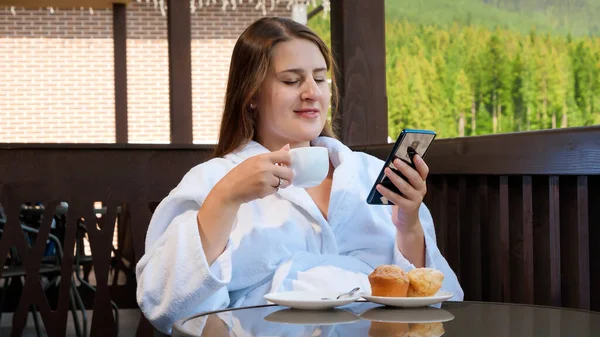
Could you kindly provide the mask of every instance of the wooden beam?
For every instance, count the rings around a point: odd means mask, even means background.
[[[359,145],[387,144],[388,131],[385,54],[385,21],[384,0],[341,0],[331,2],[331,33],[333,54],[339,69],[337,76],[337,81],[340,93],[340,101],[337,108],[338,117],[336,121],[340,138],[348,146]]]
[[[501,134],[497,135],[475,136],[436,140],[428,151],[425,159],[430,169],[430,174],[513,175],[600,175],[600,147],[597,142],[600,137],[600,125],[592,126]],[[376,156],[381,159],[385,159],[391,150],[393,144],[386,145],[354,146],[352,150],[363,151]]]
[[[118,4],[116,2],[113,6],[113,29],[114,51],[114,64],[115,98],[115,117],[116,143],[128,143],[128,126],[127,103],[127,23],[126,19],[127,13],[125,4]]]
[[[169,62],[170,109],[170,121],[171,143],[185,144],[189,144],[193,143],[192,110],[191,46],[191,18],[189,2],[168,0],[168,12],[167,16],[168,28]]]
[[[22,7],[32,9],[37,9],[41,7],[48,7],[70,9],[83,7],[86,9],[90,8],[97,9],[110,9],[114,3],[122,4],[126,4],[130,3],[130,0],[0,0],[0,6],[9,6]]]

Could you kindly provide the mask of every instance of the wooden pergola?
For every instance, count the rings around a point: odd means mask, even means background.
[[[468,300],[538,304],[600,310],[600,246],[591,243],[600,239],[600,198],[600,126],[439,140],[428,153],[427,161],[431,169],[426,200],[436,224],[437,244],[458,276]],[[144,238],[151,215],[150,205],[163,199],[189,168],[210,158],[212,145],[192,145],[191,18],[188,0],[167,0],[169,60],[171,144],[155,145],[127,144],[127,126],[126,1],[78,0],[0,0],[0,5],[14,6],[71,8],[75,7],[112,8],[114,21],[115,105],[116,144],[0,144],[0,200],[7,211],[7,219],[16,218],[23,200],[70,201],[69,214],[72,218],[93,217],[88,206],[96,200],[107,201],[110,210],[122,204],[122,219],[130,236],[133,256],[129,261],[137,261],[144,254]],[[340,70],[337,78],[341,96],[338,112],[340,140],[355,149],[384,159],[391,149],[387,141],[387,107],[385,69],[385,39],[384,0],[336,0],[331,2],[331,30],[333,51]],[[107,282],[99,282],[94,302],[94,334],[114,335],[114,325],[109,300],[132,292],[131,285],[109,291]],[[111,238],[99,232],[91,236],[95,272],[106,280],[111,259],[108,243]],[[66,306],[55,314],[40,309],[50,336],[62,336],[66,327]],[[23,308],[14,313],[17,318],[16,331],[22,331],[29,303],[45,304],[43,293],[24,292],[20,301]],[[0,242],[0,252],[23,239],[16,220],[10,234],[5,233]],[[142,317],[137,336],[151,335],[152,327]],[[28,266],[35,280],[35,262],[32,258]],[[67,260],[63,278],[68,280],[70,264]],[[71,233],[65,245],[71,245],[75,235]]]
[[[183,155],[190,163],[172,165],[177,169],[187,167],[206,157],[208,146],[193,146],[192,104],[191,17],[189,0],[166,0],[168,36],[169,89],[170,107],[170,145],[128,145],[127,26],[127,6],[131,0],[0,0],[0,5],[30,8],[41,8],[50,7],[62,9],[79,8],[112,9],[113,15],[115,114],[116,144],[105,144],[109,147],[119,148],[120,154],[127,154],[131,150],[135,151],[136,163],[143,163],[139,156],[156,159],[161,158],[173,161],[152,151],[160,148],[169,152],[169,157]],[[338,0],[331,3],[332,48],[339,68],[337,76],[340,95],[338,110],[339,136],[346,144],[363,146],[387,143],[387,114],[385,69],[384,0]],[[95,176],[99,179],[95,187],[85,183],[76,185],[95,195],[93,200],[108,200],[112,198],[99,191],[115,183],[133,194],[127,197],[119,192],[114,197],[121,200],[158,200],[166,189],[157,186],[164,184],[151,178],[153,187],[157,192],[147,198],[144,188],[123,185],[119,180],[125,178],[131,181],[129,173],[119,168],[129,160],[120,159],[112,160],[108,154],[102,151],[87,159],[105,160],[118,166],[103,169],[110,177],[99,177],[88,169],[80,170],[87,179]],[[70,200],[86,198],[78,188],[66,194],[61,191],[65,184],[49,182],[53,187],[49,193],[19,188],[16,195],[12,192],[12,173],[7,173],[0,183],[0,199],[7,210],[12,209],[12,203],[29,193],[37,194],[36,198]],[[116,324],[112,317],[108,300],[110,296],[107,282],[99,282],[94,302],[94,319],[92,323],[92,335],[114,335]],[[45,305],[46,301],[42,293],[24,292],[19,303],[37,303],[49,336],[62,336],[66,327],[66,307],[61,305],[57,312],[50,312]],[[147,204],[138,208],[134,205],[123,208],[125,213],[134,215],[129,228],[132,233],[136,262],[141,256],[145,232],[143,224],[148,224]],[[100,235],[91,235],[95,272],[101,280],[107,274],[111,259],[107,244]],[[65,169],[42,170],[57,177],[64,173],[77,180],[70,172],[70,160],[62,160],[60,165],[65,165]],[[0,250],[8,243],[13,244],[18,241],[18,231],[8,231],[4,236]],[[75,147],[83,151],[67,151],[76,156],[85,155],[96,145],[76,143]],[[14,316],[17,321],[14,331],[22,331],[26,311],[19,309]],[[151,335],[152,327],[142,318],[137,336]],[[44,154],[57,159],[55,150],[62,145],[48,144]],[[179,172],[167,173],[156,166],[157,170],[150,170],[175,179],[180,176]],[[28,158],[13,162],[13,168],[28,163]],[[74,202],[70,207],[70,213],[78,214],[80,208]],[[33,262],[28,268],[28,275],[36,275],[37,271]],[[65,280],[69,279],[69,269],[65,268],[63,276]],[[67,293],[59,295],[63,302]],[[38,164],[26,165],[34,169]],[[126,286],[127,291],[136,291]],[[173,185],[170,181],[164,185]]]
[[[387,143],[387,105],[385,71],[385,35],[384,0],[340,0],[331,2],[331,23],[332,49],[339,67],[338,84],[340,91],[340,102],[338,108],[339,136],[346,145],[364,145]],[[188,0],[166,0],[168,36],[170,115],[170,139],[173,144],[193,144],[192,105],[191,16]],[[0,0],[0,5],[33,8],[47,7],[62,8],[75,8],[112,9],[113,14],[115,113],[116,143],[128,143],[127,92],[127,33],[126,8],[130,0]]]

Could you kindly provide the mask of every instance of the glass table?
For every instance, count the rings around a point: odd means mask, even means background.
[[[321,311],[297,310],[273,305],[231,309],[196,315],[176,322],[173,328],[173,336],[199,336],[203,337],[246,336],[282,336],[315,337],[319,336],[374,337],[426,337],[449,336],[473,337],[490,336],[517,337],[544,336],[581,336],[585,337],[600,336],[600,313],[560,308],[509,304],[474,302],[445,302],[438,308],[433,307],[415,308],[391,308],[368,302],[356,302],[341,308]]]

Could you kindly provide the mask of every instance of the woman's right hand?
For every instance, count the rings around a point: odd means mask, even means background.
[[[294,176],[293,170],[289,167],[291,164],[291,158],[288,144],[280,150],[251,157],[245,160],[234,168],[219,181],[213,190],[219,194],[221,200],[230,202],[236,204],[241,204],[276,193],[278,189],[288,187]],[[281,185],[278,187],[281,178]]]

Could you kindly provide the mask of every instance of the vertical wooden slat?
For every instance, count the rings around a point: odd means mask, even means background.
[[[560,258],[561,254],[560,239],[560,209],[559,186],[559,176],[549,176],[549,229],[550,251],[550,277],[551,303],[556,306],[561,306],[561,269]]]
[[[469,248],[469,239],[464,235],[474,235],[468,229],[471,225],[470,213],[471,209],[468,198],[469,193],[466,176],[460,176],[458,180],[458,215],[456,219],[456,228],[454,231],[456,234],[458,246],[456,250],[458,257],[458,269],[456,272],[460,282],[463,282],[468,277],[466,264],[468,260],[465,256],[465,247]]]
[[[435,214],[434,205],[434,201],[435,199],[433,195],[433,188],[432,183],[434,180],[434,176],[430,175],[427,180],[426,182],[427,186],[427,192],[425,196],[424,197],[423,202],[428,208],[433,216]],[[434,224],[435,226],[435,221],[436,219],[434,217]]]
[[[489,205],[490,205],[489,198],[489,180],[487,176],[479,176],[478,197],[480,217],[479,219],[481,228],[479,240],[481,249],[480,251],[481,255],[480,259],[481,261],[481,272],[482,276],[481,281],[481,296],[483,301],[490,301],[490,278],[491,280],[490,272],[493,266],[490,266],[490,243],[489,239],[491,226],[490,220],[491,216]]]
[[[333,54],[339,69],[336,81],[338,85],[340,94],[340,101],[337,108],[337,124],[341,126],[338,133],[343,142],[348,145],[387,144],[388,128],[386,87],[385,34],[385,19],[384,0],[354,0],[352,1],[331,1],[331,34]]]
[[[545,305],[550,305],[550,277],[549,258],[550,254],[548,218],[549,211],[548,186],[548,180],[547,176],[533,176],[533,198],[534,202],[533,207],[533,234],[535,238],[534,247],[534,300],[536,304]]]
[[[532,187],[533,185],[531,176],[523,176],[522,181],[522,280],[522,284],[521,284],[523,291],[522,303],[530,304],[534,304],[534,248],[533,225],[533,196]]]
[[[460,210],[460,203],[459,186],[457,178],[452,176],[444,178],[443,188],[447,207],[447,213],[446,232],[447,238],[446,259],[459,279],[460,280],[461,267],[460,254],[460,219],[461,215]]]
[[[489,228],[487,234],[487,238],[489,253],[487,263],[489,266],[489,281],[487,284],[489,289],[490,301],[498,302],[502,302],[502,283],[504,270],[502,268],[502,260],[500,232],[500,219],[501,215],[500,202],[500,177],[496,176],[490,176],[488,180],[489,202],[489,216],[487,220],[487,225]]]
[[[533,239],[532,180],[531,176],[526,176],[520,177],[517,176],[509,178],[509,193],[510,259],[511,302],[530,304],[534,304],[534,288]]]
[[[589,212],[589,253],[591,258],[589,259],[590,267],[590,284],[593,285],[590,290],[590,309],[596,311],[600,311],[600,287],[598,286],[600,283],[600,244],[597,242],[600,242],[600,176],[590,176],[588,179],[588,192],[589,202],[588,206]]]
[[[169,59],[170,115],[170,121],[171,143],[188,144],[193,144],[192,99],[191,47],[191,16],[189,6],[189,2],[167,0],[168,6],[167,14]]]
[[[446,231],[447,215],[447,206],[444,199],[443,180],[442,176],[433,175],[428,178],[428,191],[426,196],[427,204],[433,217],[438,247],[441,253],[445,256],[447,237]]]
[[[508,176],[501,176],[499,179],[499,223],[497,240],[499,245],[498,250],[498,268],[500,272],[501,301],[510,301],[510,242],[509,238],[510,234],[509,225],[509,191]]]
[[[462,212],[461,233],[461,255],[462,259],[461,272],[463,278],[461,282],[465,292],[465,300],[481,301],[482,297],[482,269],[481,251],[482,247],[481,224],[482,222],[480,196],[478,195],[479,183],[478,177],[468,177],[466,180],[466,191],[465,202],[463,205],[467,208]],[[461,199],[463,198],[462,193],[462,186],[461,189]]]
[[[439,180],[438,190],[437,197],[438,205],[437,209],[439,213],[439,228],[438,245],[441,241],[441,251],[444,256],[447,256],[449,248],[448,239],[448,206],[447,202],[448,198],[448,186],[446,176],[442,176]]]
[[[560,209],[561,223],[561,242],[562,302],[563,306],[574,308],[589,309],[589,249],[588,226],[588,203],[587,176],[568,176],[561,177],[560,192],[561,205]]]
[[[534,231],[535,243],[534,250],[535,262],[534,267],[535,289],[535,303],[539,304],[561,306],[560,257],[560,241],[559,176],[541,176],[534,179]]]
[[[509,177],[509,202],[510,250],[511,282],[511,302],[518,303],[522,303],[524,295],[521,285],[523,277],[523,209],[522,198],[521,177]]]
[[[577,183],[577,243],[578,247],[577,251],[578,281],[578,288],[579,292],[578,297],[578,308],[586,310],[590,310],[590,273],[589,269],[590,265],[589,244],[590,240],[589,231],[588,194],[588,176],[577,176]]]
[[[116,143],[127,143],[128,141],[127,86],[127,36],[126,5],[115,3],[113,6],[113,29],[114,51],[114,70],[115,92],[115,117]]]

